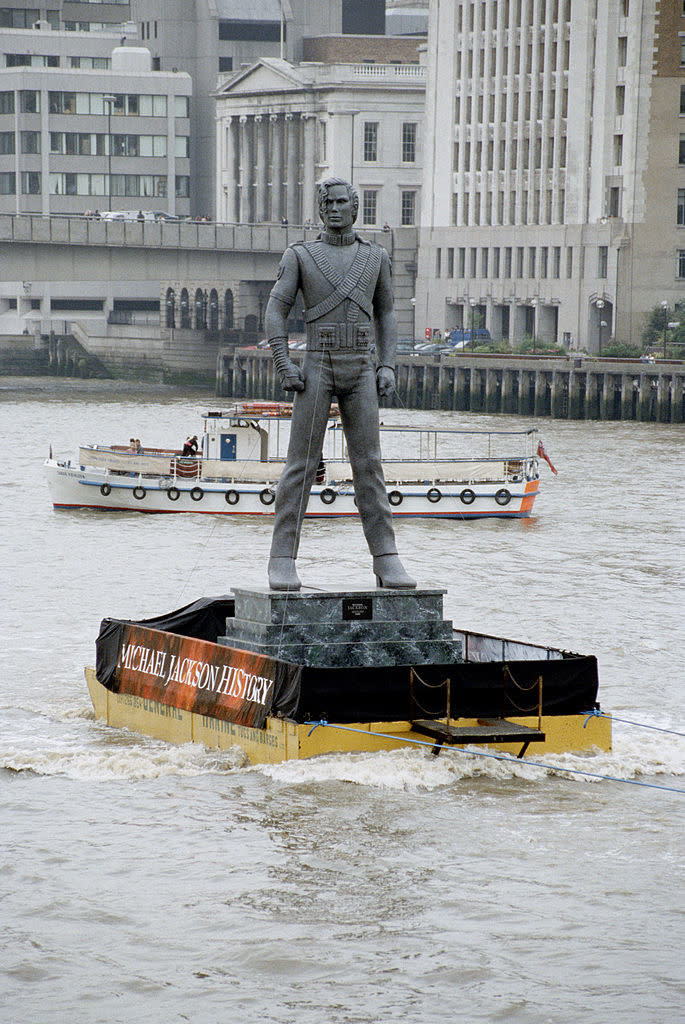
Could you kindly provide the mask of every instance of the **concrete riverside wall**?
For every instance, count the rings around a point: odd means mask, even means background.
[[[685,362],[663,361],[651,364],[638,361],[573,357],[542,357],[439,355],[399,357],[397,363],[397,396],[393,403],[412,409],[432,409],[510,414],[563,419],[628,420],[680,423],[685,420]],[[217,363],[217,394],[235,397],[274,400],[287,399],[278,385],[269,351],[238,349],[221,351]],[[296,361],[301,360],[303,353],[295,351],[291,354]]]
[[[139,326],[126,326],[118,325],[106,335],[100,336],[88,333],[76,322],[72,322],[72,332],[75,338],[115,376],[175,379],[195,379],[199,382],[214,380],[216,369],[219,345],[216,341],[208,340],[204,332],[189,330]]]

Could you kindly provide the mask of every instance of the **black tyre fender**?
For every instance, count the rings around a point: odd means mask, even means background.
[[[104,496],[108,496],[111,492],[111,486],[107,483],[103,483],[100,487],[100,493]]]
[[[201,501],[204,496],[204,492],[202,488],[198,486],[196,486],[191,489],[190,494],[191,499],[196,502]]]
[[[436,503],[440,501],[442,496],[441,491],[436,487],[431,487],[427,492],[426,496],[429,502]]]
[[[324,488],[321,492],[320,497],[321,501],[325,504],[331,505],[335,501],[337,496],[335,491],[330,488]]]
[[[225,494],[225,500],[227,504],[231,505],[235,505],[238,503],[240,496],[238,492],[234,489],[229,489]]]
[[[173,486],[168,488],[166,493],[169,500],[173,502],[178,500],[180,496],[180,491],[177,487]]]
[[[505,488],[500,488],[495,494],[495,500],[498,505],[503,506],[507,505],[511,500],[512,495],[509,490]]]
[[[137,500],[143,500],[146,495],[146,491],[144,487],[137,485],[133,490],[133,497]]]
[[[259,497],[262,504],[267,505],[271,505],[275,500],[275,491],[271,488],[265,488],[260,492]]]
[[[476,496],[474,491],[470,488],[466,488],[461,491],[459,496],[462,503],[466,505],[472,504]]]
[[[394,490],[388,493],[388,497],[389,503],[393,506],[398,506],[402,503],[403,499],[403,495],[398,490]]]

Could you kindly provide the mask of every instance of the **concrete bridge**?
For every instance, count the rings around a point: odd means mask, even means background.
[[[512,414],[566,419],[629,420],[680,423],[685,422],[685,363],[672,361],[654,363],[586,357],[551,357],[459,354],[442,356],[401,356],[397,366],[397,403],[410,409],[431,409]],[[217,365],[217,393],[239,397],[283,400],[284,396],[275,379],[270,352],[262,350],[238,349],[220,352]],[[303,355],[295,350],[293,357],[297,360]]]
[[[0,215],[0,259],[3,270],[0,286],[0,326],[5,314],[31,318],[34,333],[68,333],[71,320],[77,320],[87,334],[89,320],[101,336],[106,323],[108,337],[115,340],[117,324],[135,325],[138,316],[161,315],[160,327],[180,327],[191,330],[260,329],[265,303],[283,251],[290,242],[316,236],[316,229],[272,224],[253,225],[193,222],[104,221],[88,217]],[[361,232],[387,248],[393,260],[400,336],[414,337],[413,304],[418,230],[404,227],[387,232]],[[168,299],[174,294],[174,322],[167,323]],[[188,298],[188,313],[181,319],[181,296],[185,288]],[[209,296],[217,294],[215,315]],[[24,321],[13,329],[23,329]]]

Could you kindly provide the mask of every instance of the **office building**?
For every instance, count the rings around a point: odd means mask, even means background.
[[[433,144],[426,147],[421,239],[416,302],[417,320],[439,327],[486,325],[494,336],[517,344],[527,337],[597,352],[612,339],[638,342],[646,312],[662,301],[672,306],[685,297],[685,5],[679,0],[597,0],[591,4],[559,0],[459,0],[430,6],[426,131]]]
[[[192,84],[188,74],[152,71],[149,51],[142,47],[119,46],[120,36],[109,33],[54,31],[47,29],[5,29],[0,46],[0,213],[83,214],[86,210],[131,209],[157,210],[185,216],[190,211],[189,108]]]

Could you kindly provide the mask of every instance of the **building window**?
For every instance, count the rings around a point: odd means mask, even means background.
[[[416,151],[417,127],[416,123],[403,123],[402,128],[402,162],[407,163],[414,163],[416,159]]]
[[[573,276],[573,246],[568,246],[566,254],[566,275],[567,279],[571,279]]]
[[[16,190],[15,187],[15,172],[0,172],[0,195],[14,195]]]
[[[15,152],[15,135],[13,131],[4,131],[0,133],[0,156],[7,155],[13,155]]]
[[[363,136],[363,158],[365,162],[373,162],[377,161],[378,155],[378,122],[365,122]]]
[[[678,161],[680,165],[685,165],[685,135],[681,134],[679,138],[679,157]]]
[[[364,189],[362,196],[362,224],[368,226],[377,224],[377,204],[378,192],[375,190]]]
[[[25,28],[32,28],[35,22],[40,19],[40,9],[4,8],[0,9],[0,27],[14,28],[18,29]]]
[[[685,116],[685,85],[680,85],[680,114]]]
[[[20,93],[20,109],[22,113],[40,113],[40,95],[38,91],[28,90],[22,90]]]
[[[175,117],[182,117],[186,118],[189,117],[189,96],[174,96],[174,113]]]
[[[614,136],[614,164],[619,167],[623,161],[623,136],[619,134]]]
[[[175,183],[176,193],[176,198],[189,198],[190,182],[190,178],[186,175],[177,175]]]
[[[465,247],[460,247],[458,251],[458,270],[457,274],[458,278],[463,279],[465,278],[465,269],[466,251]]]
[[[505,247],[504,254],[504,277],[507,279],[511,279],[512,275],[512,247]]]
[[[416,214],[416,191],[402,191],[401,196],[401,226],[413,226],[416,221],[415,212]]]
[[[185,158],[189,158],[189,143],[190,141],[189,136],[176,136],[174,147],[176,157]]]
[[[454,277],[454,248],[451,247],[447,249],[447,275],[450,279]]]
[[[436,248],[435,271],[435,275],[438,279],[441,275],[441,248]]]
[[[219,72],[232,72],[233,68],[233,58],[229,57],[219,56]]]
[[[493,247],[493,262],[492,275],[494,279],[499,278],[500,274],[500,247]]]
[[[536,251],[535,247],[529,247],[528,258],[528,277],[533,278],[536,276]]]
[[[277,20],[260,20],[248,17],[240,20],[227,19],[219,21],[219,39],[223,40],[247,42],[279,42],[281,35],[281,22]],[[285,42],[287,24],[283,22],[283,37]],[[256,9],[258,5],[254,4],[252,10]]]
[[[609,216],[614,217],[620,217],[620,188],[617,186],[612,186],[609,190]]]
[[[21,175],[21,190],[23,195],[39,195],[41,192],[41,173],[37,171],[24,171]]]
[[[685,226],[685,188],[678,189],[677,200],[677,226]]]
[[[618,85],[616,88],[616,116],[622,116],[625,111],[625,85]]]
[[[679,250],[677,258],[677,275],[678,279],[685,279],[685,250]]]
[[[598,246],[598,277],[601,279],[606,279],[608,275],[608,246]]]
[[[523,278],[524,251],[523,247],[517,247],[516,252],[516,277],[520,279]]]
[[[40,154],[40,132],[36,131],[21,131],[21,154]]]
[[[560,278],[561,246],[555,246],[553,250],[553,267],[552,276],[556,279]]]
[[[625,68],[627,61],[627,36],[621,36],[618,40],[618,65]]]
[[[548,247],[544,246],[545,247],[541,247],[540,254],[540,277],[545,280],[548,276]]]
[[[489,252],[488,248],[484,247],[481,250],[481,278],[488,278],[489,258]]]
[[[681,36],[680,38],[681,48],[681,52],[680,63],[681,67],[685,65],[685,37]]]
[[[2,91],[0,94],[0,114],[14,114],[15,110],[14,103],[14,91]]]

